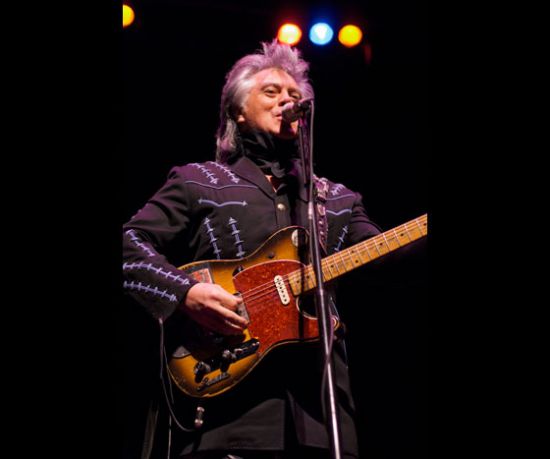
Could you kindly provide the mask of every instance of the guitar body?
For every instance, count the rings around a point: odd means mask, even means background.
[[[170,374],[177,387],[187,395],[200,398],[216,396],[230,389],[249,374],[265,355],[275,348],[287,344],[318,340],[318,324],[316,318],[305,311],[300,299],[303,293],[311,292],[316,284],[316,277],[312,266],[303,264],[308,247],[305,229],[296,226],[283,229],[274,234],[255,252],[246,258],[231,260],[198,261],[179,268],[199,281],[219,284],[230,293],[242,296],[243,302],[237,313],[249,318],[249,325],[241,336],[224,336],[207,331],[191,320],[171,321],[171,329],[176,328],[175,333],[167,333],[170,337],[175,336],[175,343],[169,343],[171,357],[168,366]],[[428,232],[427,213],[417,218],[324,258],[321,263],[322,274],[325,282],[335,278],[426,236]],[[340,324],[334,315],[331,322],[335,330]]]
[[[168,365],[171,377],[180,390],[189,396],[202,398],[216,396],[233,387],[252,371],[265,355],[273,349],[281,345],[316,340],[319,336],[317,319],[301,310],[297,298],[293,293],[288,277],[291,272],[295,279],[304,266],[300,260],[307,248],[306,231],[299,227],[288,227],[274,234],[255,252],[246,258],[231,260],[218,260],[194,262],[179,268],[201,282],[212,282],[220,285],[230,293],[243,296],[243,303],[238,313],[249,318],[249,326],[241,336],[224,336],[207,331],[192,321],[186,320],[178,336],[179,345],[175,347]],[[333,318],[334,326],[338,325],[337,319]]]

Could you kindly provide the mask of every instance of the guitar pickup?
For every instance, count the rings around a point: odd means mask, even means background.
[[[284,305],[288,305],[290,302],[290,297],[284,281],[283,277],[279,275],[276,275],[273,280],[280,298],[281,303]]]
[[[260,344],[260,342],[256,339],[252,339],[243,343],[238,347],[233,349],[233,353],[235,354],[237,360],[241,359],[256,352]]]

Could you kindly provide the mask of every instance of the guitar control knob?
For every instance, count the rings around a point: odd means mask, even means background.
[[[231,363],[236,361],[237,359],[236,355],[229,350],[228,351],[227,349],[223,351],[221,357],[224,362]]]
[[[193,370],[193,371],[196,376],[201,376],[211,371],[211,366],[202,361],[199,361],[195,366]]]
[[[244,267],[241,265],[240,265],[236,267],[233,271],[232,275],[235,276],[239,273],[244,270]]]

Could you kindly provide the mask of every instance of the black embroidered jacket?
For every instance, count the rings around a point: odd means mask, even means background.
[[[278,230],[291,225],[307,226],[307,206],[301,189],[283,185],[275,191],[260,169],[247,157],[241,156],[231,166],[214,162],[195,163],[173,168],[166,183],[123,228],[124,268],[124,290],[149,310],[153,316],[168,320],[196,281],[182,273],[177,267],[198,260],[238,258],[249,255]],[[288,440],[285,428],[291,418],[297,440],[301,443],[326,448],[328,444],[319,398],[322,366],[315,351],[291,348],[269,358],[265,366],[257,369],[234,389],[208,401],[204,427],[200,434],[187,436],[179,446],[189,451],[193,448],[202,449],[282,449]],[[361,196],[342,185],[328,181],[329,187],[326,205],[328,224],[327,250],[329,255],[381,232],[369,218],[363,206]],[[344,451],[356,454],[356,439],[353,427],[353,406],[344,354],[340,348],[335,361],[343,435]],[[192,411],[188,420],[192,424]]]
[[[175,268],[195,260],[239,258],[250,254],[279,229],[295,224],[307,227],[306,206],[302,190],[294,200],[283,186],[277,193],[256,165],[246,157],[241,157],[231,167],[214,162],[195,163],[173,168],[166,183],[124,227],[123,241],[124,259],[124,289],[148,309],[156,317],[168,318],[182,301],[187,291],[196,281]],[[327,243],[328,255],[379,233],[379,228],[368,219],[359,195],[340,184],[330,182],[326,207],[329,227]]]

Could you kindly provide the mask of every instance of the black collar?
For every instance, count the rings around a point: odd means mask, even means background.
[[[287,140],[278,138],[267,132],[256,130],[250,130],[250,131],[239,133],[238,140],[238,148],[240,155],[248,158],[258,166],[264,174],[282,178],[293,170],[293,161],[299,158],[299,153],[297,139],[291,139]]]
[[[272,199],[275,199],[276,195],[270,182],[267,180],[266,175],[252,160],[245,156],[241,156],[234,161],[229,166],[235,174],[259,187],[262,191]],[[287,185],[293,188],[299,199],[306,202],[306,191],[303,185],[301,161],[297,159],[292,161],[292,168],[285,177],[285,181]]]

